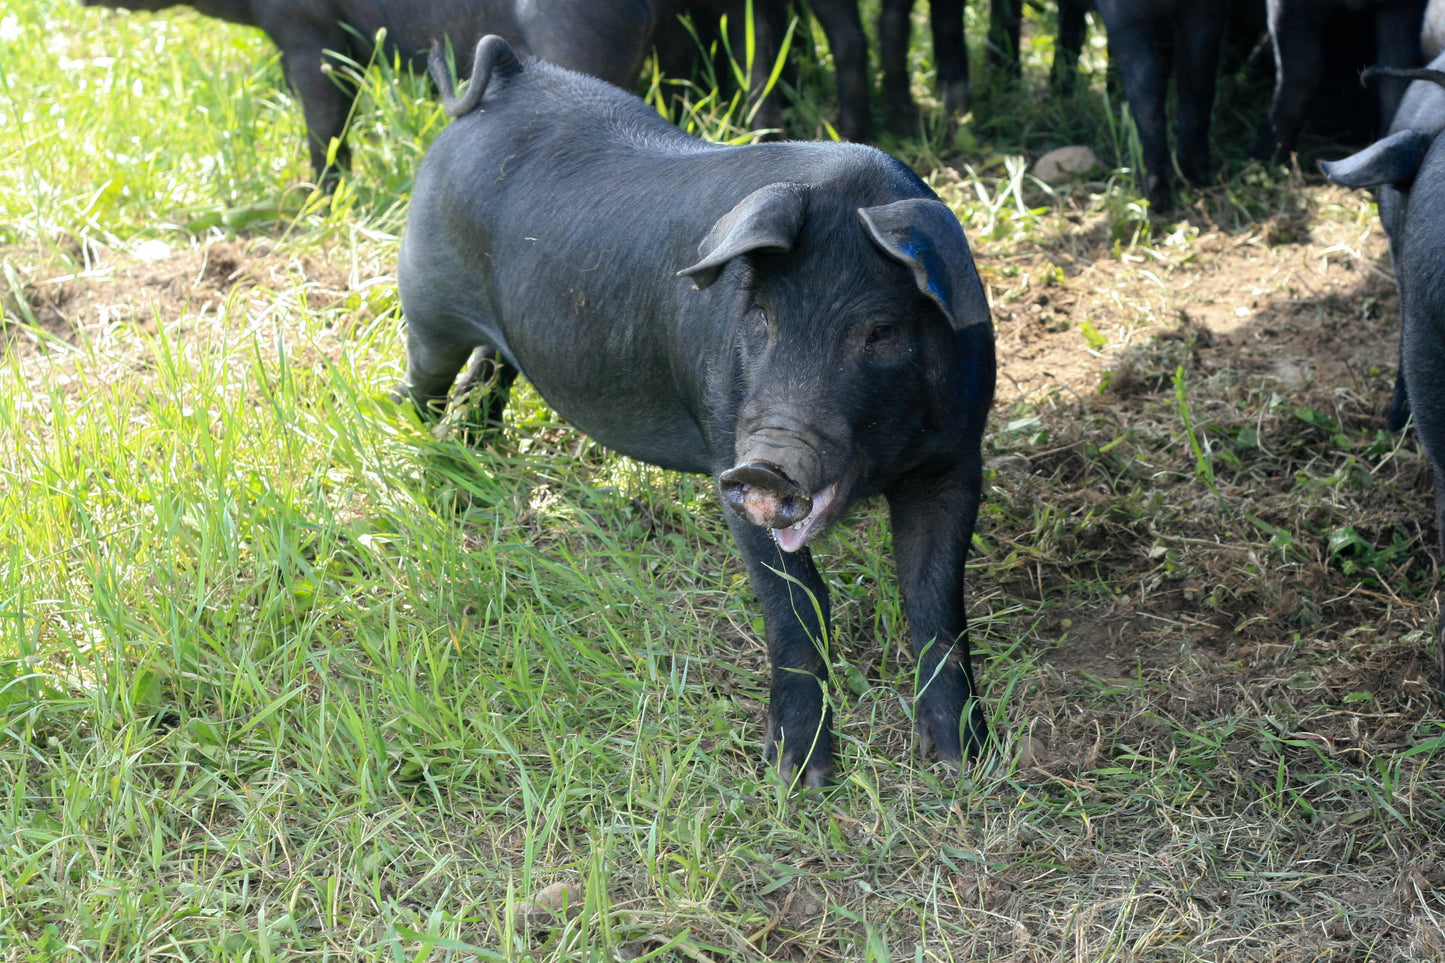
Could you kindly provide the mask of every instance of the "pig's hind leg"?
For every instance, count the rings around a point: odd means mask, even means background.
[[[1445,405],[1438,400],[1445,397],[1445,335],[1430,321],[1422,321],[1416,313],[1420,308],[1412,307],[1406,318],[1402,352],[1402,374],[1409,398],[1417,434],[1431,463],[1435,486],[1438,563],[1445,567]],[[1442,616],[1437,642],[1437,655],[1440,661],[1440,675],[1436,678],[1437,697],[1445,700],[1445,616]]]
[[[476,412],[466,420],[484,432],[500,428],[510,388],[517,374],[516,369],[506,362],[495,348],[485,345],[477,348],[470,344],[453,342],[437,343],[419,335],[414,325],[408,330],[408,358],[406,375],[392,392],[397,401],[410,400],[424,417],[437,418],[443,413],[454,384],[456,397],[474,396],[468,399]]]
[[[470,409],[467,419],[469,441],[479,441],[482,435],[502,430],[504,410],[509,399],[510,389],[518,373],[516,368],[507,363],[498,351],[492,348],[482,348],[475,352],[457,384],[454,395],[465,402]]]
[[[277,32],[273,37],[283,52],[283,70],[302,105],[308,132],[309,155],[318,186],[328,194],[334,190],[340,173],[350,167],[350,150],[345,141],[346,126],[355,98],[355,83],[339,70],[339,62],[327,54],[325,50],[346,50],[345,38],[307,38],[305,42],[296,41],[287,32]],[[337,142],[333,164],[327,164],[333,139]]]

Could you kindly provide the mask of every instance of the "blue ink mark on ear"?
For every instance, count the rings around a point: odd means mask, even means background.
[[[921,286],[925,293],[929,294],[943,305],[948,303],[948,296],[942,287],[942,280],[946,276],[935,247],[913,231],[900,248],[922,271],[927,280],[926,284]]]

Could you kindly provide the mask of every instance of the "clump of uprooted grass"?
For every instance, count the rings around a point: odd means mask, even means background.
[[[133,17],[39,0],[16,5],[4,95],[0,137],[5,271],[0,459],[0,959],[479,958],[1197,960],[1435,959],[1442,954],[1445,726],[1433,697],[1435,589],[1427,466],[1411,441],[1378,430],[1387,369],[1342,385],[1287,379],[1212,346],[1158,295],[1219,268],[1208,237],[1286,247],[1361,229],[1370,206],[1272,169],[1187,198],[1178,222],[1151,217],[1124,173],[1051,189],[1029,179],[1022,159],[1073,128],[986,126],[980,146],[940,133],[898,142],[967,221],[1005,334],[1038,289],[1089,304],[1090,330],[1059,307],[1052,332],[1097,355],[1094,380],[1068,390],[1008,394],[989,435],[987,494],[969,584],[978,667],[999,741],[993,756],[955,783],[911,755],[912,661],[880,508],[867,507],[818,547],[836,604],[831,650],[843,780],[831,794],[795,797],[758,760],[767,683],[759,617],[708,484],[619,460],[565,426],[523,386],[502,434],[476,450],[420,424],[385,398],[402,354],[391,269],[411,169],[441,120],[422,85],[373,71],[357,115],[357,171],[329,203],[306,193],[302,125],[264,40],[193,16]],[[1318,297],[1308,309],[1358,320],[1358,305]],[[712,135],[734,136],[722,112],[702,112]],[[1169,282],[1130,288],[1141,264]],[[1097,80],[1078,103],[1103,110]]]

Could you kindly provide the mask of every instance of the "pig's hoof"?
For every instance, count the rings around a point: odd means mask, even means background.
[[[797,787],[813,790],[827,788],[833,784],[833,765],[830,758],[819,759],[816,752],[807,759],[790,758],[791,754],[785,750],[779,753],[769,754],[768,763],[776,762],[782,781],[791,789]]]
[[[946,116],[951,120],[961,118],[971,110],[971,91],[968,79],[951,81],[944,86],[944,100]]]
[[[937,738],[928,723],[919,725],[917,736],[917,745],[919,761],[925,765],[933,758],[944,765],[952,777],[962,771],[963,764],[962,751],[956,735],[951,738],[945,733],[939,732]]]
[[[1404,381],[1403,373],[1399,373],[1397,378],[1387,419],[1387,427],[1390,432],[1397,433],[1404,430],[1411,416],[1411,409]]]
[[[920,716],[917,740],[920,761],[926,762],[934,757],[954,775],[960,773],[966,764],[978,761],[990,753],[991,739],[982,708],[977,701],[971,701],[965,710],[966,716],[963,720],[943,723]]]
[[[1174,200],[1172,188],[1168,181],[1151,175],[1146,181],[1145,194],[1152,212],[1158,214],[1166,213],[1173,208]]]
[[[1185,156],[1175,155],[1175,161],[1179,171],[1185,181],[1190,185],[1197,188],[1207,187],[1213,183],[1213,178],[1209,162],[1192,153]]]
[[[826,731],[820,731],[815,727],[817,739],[807,743],[790,745],[785,735],[779,738],[775,732],[770,732],[765,752],[765,759],[769,765],[776,764],[784,783],[790,788],[797,786],[807,789],[823,789],[832,785],[833,767],[831,755],[831,741]]]
[[[412,407],[424,423],[434,421],[440,417],[444,411],[446,400],[445,396],[429,400],[404,381],[396,384],[390,394],[392,400],[399,405],[408,405]]]
[[[791,789],[796,787],[808,790],[820,790],[830,788],[833,784],[832,776],[833,772],[831,763],[825,766],[811,765],[801,770],[791,769],[786,766],[780,767],[780,774],[785,784]]]

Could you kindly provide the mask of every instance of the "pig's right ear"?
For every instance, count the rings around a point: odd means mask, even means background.
[[[768,185],[749,194],[715,223],[699,245],[700,261],[678,272],[678,276],[690,277],[696,290],[703,290],[712,285],[728,263],[741,255],[752,253],[785,253],[791,250],[801,229],[806,206],[807,187],[803,184],[784,182]]]
[[[1433,140],[1431,136],[1420,131],[1406,129],[1392,134],[1353,155],[1334,162],[1320,161],[1320,167],[1325,176],[1334,182],[1352,188],[1374,187],[1384,184],[1406,184],[1413,180]]]

